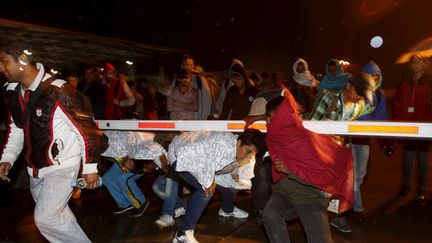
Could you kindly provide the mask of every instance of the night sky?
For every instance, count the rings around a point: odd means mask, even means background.
[[[350,71],[355,71],[372,58],[383,68],[385,80],[397,80],[386,85],[393,86],[399,83],[401,66],[393,65],[398,56],[422,39],[432,35],[430,26],[432,15],[432,1],[420,0],[297,0],[265,1],[221,0],[215,1],[195,0],[121,1],[117,0],[105,1],[97,0],[75,1],[31,1],[2,0],[0,12],[2,18],[69,30],[189,50],[199,63],[208,71],[227,69],[231,59],[236,57],[242,59],[248,68],[258,72],[275,70],[290,71],[292,63],[296,57],[300,56],[308,60],[314,73],[323,72],[325,61],[332,57],[351,61]],[[385,41],[381,48],[375,49],[368,44],[374,35],[381,35]]]

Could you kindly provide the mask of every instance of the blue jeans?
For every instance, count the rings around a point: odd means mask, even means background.
[[[174,209],[182,207],[186,208],[186,202],[182,198],[178,197],[178,182],[170,178],[165,177],[165,175],[160,175],[155,181],[152,186],[153,190],[157,196],[164,200],[161,212],[161,215],[165,215],[174,216]]]
[[[222,206],[221,205],[222,210],[226,213],[230,213],[233,212],[235,206],[234,203],[236,197],[238,192],[238,190],[234,188],[229,188],[223,187],[218,185],[217,187],[220,192],[221,192]]]
[[[141,174],[136,174],[129,172],[123,172],[118,164],[114,162],[112,166],[103,176],[103,181],[108,190],[120,208],[125,208],[129,206],[133,206],[137,208],[141,207],[145,201],[145,197],[141,190],[135,182],[143,175]]]
[[[188,202],[187,208],[186,209],[186,213],[182,220],[180,227],[180,231],[192,230],[195,228],[196,224],[201,216],[203,211],[213,195],[206,196],[204,191],[202,187],[191,173],[187,172],[177,172],[185,181],[187,183],[192,186],[195,190],[192,195]]]
[[[354,201],[353,212],[363,212],[364,208],[362,204],[362,197],[360,188],[362,184],[367,173],[367,168],[370,152],[370,146],[361,144],[352,144],[351,147],[352,147],[354,176]]]

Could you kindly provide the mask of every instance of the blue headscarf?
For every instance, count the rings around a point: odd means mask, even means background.
[[[339,90],[343,88],[349,81],[352,75],[348,73],[344,73],[343,67],[342,64],[340,64],[338,59],[333,59],[329,60],[326,64],[326,69],[325,67],[326,74],[323,79],[322,79],[318,88],[319,91],[324,90]],[[336,75],[331,74],[328,69],[328,67],[331,62],[335,63],[337,68],[336,73]]]

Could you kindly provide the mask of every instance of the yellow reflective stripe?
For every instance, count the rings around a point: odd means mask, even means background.
[[[227,129],[230,130],[239,130],[244,129],[245,125],[244,123],[228,123],[227,125]],[[266,124],[253,124],[248,127],[248,128],[262,130],[266,130]]]
[[[130,189],[128,185],[127,188],[126,187],[128,194],[128,195],[132,202],[134,207],[136,208],[140,208],[141,204],[140,203],[135,197],[131,190]]]
[[[417,126],[384,126],[364,125],[348,125],[348,132],[352,132],[354,133],[358,132],[367,133],[391,133],[410,134],[419,134],[419,127]]]

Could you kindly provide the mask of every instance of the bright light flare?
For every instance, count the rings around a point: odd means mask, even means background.
[[[373,36],[375,37],[371,38],[370,45],[374,48],[378,48],[382,46],[383,42],[383,38],[380,36]]]
[[[57,71],[53,69],[51,69],[50,72],[55,75],[58,74],[58,71]]]
[[[341,60],[338,62],[343,66],[347,66],[351,64],[347,61]]]
[[[30,51],[26,49],[26,50],[23,51],[24,54],[28,55],[32,55],[32,51],[31,53]]]
[[[127,59],[126,64],[131,65],[133,65],[133,62],[129,60],[128,61]]]

